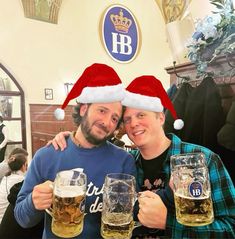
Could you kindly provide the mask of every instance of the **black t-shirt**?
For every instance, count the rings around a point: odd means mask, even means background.
[[[168,150],[165,150],[162,154],[157,157],[154,158],[149,160],[144,160],[141,155],[141,161],[144,173],[144,185],[142,185],[142,191],[147,190],[149,190],[155,192],[160,189],[161,189],[165,188],[165,184],[166,176],[163,170],[163,163],[166,158],[166,157]]]
[[[163,164],[165,160],[167,155],[168,149],[167,149],[160,155],[159,156],[149,160],[145,160],[140,154],[140,156],[142,167],[144,174],[144,182],[141,188],[141,191],[149,190],[155,192],[156,192],[161,189],[164,189],[160,191],[165,194],[166,190],[165,189],[169,185],[165,185],[166,183],[166,175],[163,170]],[[146,228],[148,227],[141,226],[143,227],[136,228],[133,232],[133,234],[132,239],[149,238],[157,238],[155,239],[164,238],[168,238],[165,234],[165,230]],[[164,199],[164,203],[168,208],[169,204],[170,203],[167,203]],[[170,200],[172,200],[172,195],[174,194],[170,195]]]

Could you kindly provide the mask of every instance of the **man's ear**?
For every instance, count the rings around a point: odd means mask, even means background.
[[[88,104],[82,104],[80,108],[80,115],[82,118],[85,114],[88,108]]]
[[[164,125],[165,121],[165,114],[163,112],[159,112],[159,118],[161,122],[162,125]]]

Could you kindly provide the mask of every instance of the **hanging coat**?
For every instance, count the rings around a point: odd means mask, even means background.
[[[183,129],[182,135],[182,139],[189,142],[198,144],[210,148],[211,150],[215,150],[217,145],[217,134],[223,125],[225,121],[225,117],[223,111],[221,98],[216,84],[212,77],[207,77],[202,80],[200,85],[193,89],[191,93],[187,99],[187,103],[185,109],[184,121],[185,125]]]
[[[187,101],[188,96],[190,95],[193,89],[193,87],[188,83],[183,83],[182,85],[175,95],[172,101],[172,102],[177,113],[178,118],[182,119],[185,123],[185,109]],[[174,120],[169,110],[166,110],[165,116],[166,116],[164,127],[165,134],[166,133],[173,133],[180,137],[181,137],[182,130],[175,130],[173,126]]]
[[[226,122],[225,124],[220,130],[217,135],[218,143],[228,149],[235,151],[235,101],[233,101],[232,106],[231,106],[226,118]]]

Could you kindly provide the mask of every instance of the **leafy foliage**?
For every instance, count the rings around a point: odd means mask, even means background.
[[[233,4],[231,0],[210,0],[210,3],[216,6],[216,11],[213,11],[211,16],[206,16],[203,20],[199,19],[196,23],[196,30],[193,35],[191,41],[188,46],[189,50],[188,55],[189,60],[194,63],[197,67],[197,71],[199,76],[207,72],[208,74],[208,65],[219,56],[229,54],[234,52],[235,46],[235,16],[234,11]]]

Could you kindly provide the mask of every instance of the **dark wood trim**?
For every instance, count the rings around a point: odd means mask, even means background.
[[[223,77],[224,76],[219,76],[218,73],[225,72],[223,73],[234,70],[229,64],[231,64],[235,67],[234,61],[235,63],[235,54],[231,54],[228,58],[228,60],[226,56],[223,56],[219,57],[207,66],[209,71],[213,71],[215,74],[215,80],[217,84],[221,84],[228,83],[233,84],[235,83],[235,79],[234,74],[230,79],[229,76]],[[174,70],[174,65],[165,68],[166,72],[170,75],[170,83],[171,85],[176,82],[177,77],[175,74],[175,72],[181,76],[184,77],[188,77],[190,78],[190,82],[197,80],[203,80],[197,77],[196,65],[190,62],[186,62],[186,63],[176,65]],[[229,58],[229,63],[228,61]]]
[[[20,108],[21,114],[21,118],[22,142],[22,147],[27,150],[27,146],[26,129],[26,125],[25,108],[25,97],[24,92],[22,88],[15,78],[7,69],[4,65],[0,63],[0,67],[11,79],[19,90],[19,92],[15,91],[0,91],[0,94],[4,96],[20,96],[21,103]],[[5,118],[8,120],[10,120],[9,118]],[[13,118],[11,119],[13,120],[15,119]]]
[[[4,91],[0,90],[0,95],[3,96],[21,96],[21,92],[15,91]]]
[[[24,92],[22,88],[11,73],[9,72],[5,66],[0,63],[0,68],[2,68],[6,73],[13,81],[16,85],[20,92]]]

